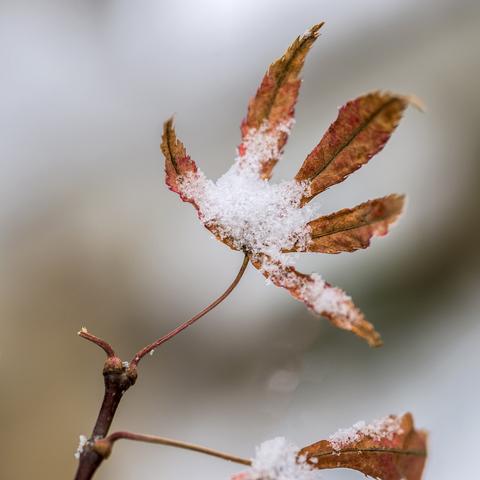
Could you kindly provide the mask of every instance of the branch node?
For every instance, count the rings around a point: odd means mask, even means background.
[[[105,438],[101,439],[95,440],[92,446],[92,450],[93,450],[100,455],[103,459],[107,459],[110,455],[112,450],[112,443],[108,438]]]

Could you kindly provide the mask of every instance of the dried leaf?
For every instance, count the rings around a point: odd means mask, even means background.
[[[252,130],[259,130],[263,125],[267,125],[269,129],[274,130],[281,126],[285,127],[278,134],[277,151],[281,152],[288,138],[288,126],[294,116],[294,109],[297,99],[301,81],[299,75],[304,63],[305,58],[313,43],[318,37],[322,23],[312,26],[304,35],[298,37],[287,50],[283,56],[270,65],[254,97],[250,100],[247,115],[241,124],[242,143],[239,147],[239,155],[246,155],[245,139]],[[262,160],[261,178],[266,179],[271,178],[272,170],[279,158],[266,158]]]
[[[234,245],[233,239],[221,235],[218,226],[213,223],[205,224],[201,217],[201,213],[195,198],[186,194],[182,188],[182,182],[183,184],[188,176],[195,175],[199,172],[195,163],[186,152],[184,145],[176,136],[173,124],[173,118],[171,118],[163,124],[164,126],[162,138],[161,149],[165,157],[165,161],[166,183],[170,190],[176,193],[186,202],[192,203],[196,209],[199,217],[207,228],[216,238],[235,250],[239,250]]]
[[[251,259],[252,264],[268,279],[275,285],[286,289],[293,297],[302,302],[313,312],[328,319],[332,325],[344,330],[351,331],[361,338],[365,339],[370,347],[377,347],[383,344],[380,336],[371,323],[366,320],[362,312],[355,306],[350,297],[345,294],[341,289],[332,286],[323,280],[320,276],[315,274],[309,275],[301,273],[291,266],[285,266],[278,262],[274,261],[267,256],[257,255]]]
[[[342,107],[336,120],[329,128],[320,142],[308,156],[296,176],[297,181],[310,181],[310,194],[304,198],[304,203],[308,202],[315,196],[329,187],[342,181],[350,174],[366,163],[373,156],[381,150],[400,121],[402,114],[408,103],[408,98],[390,93],[374,92],[351,101]]]
[[[356,470],[370,476],[384,480],[421,480],[427,453],[426,441],[427,437],[426,432],[415,429],[412,415],[408,413],[400,417],[390,416],[378,425],[373,426],[365,426],[347,433],[341,432],[345,438],[342,442],[334,437],[329,440],[323,440],[304,448],[299,452],[299,456],[305,456],[308,462],[314,467],[319,469],[348,468]]]
[[[292,250],[299,252],[315,252],[333,254],[344,252],[350,252],[369,247],[372,236],[382,236],[388,233],[389,226],[397,220],[403,210],[405,196],[393,194],[385,197],[368,201],[350,209],[343,209],[339,211],[312,221],[308,224],[311,230],[311,241],[306,245]]]
[[[161,147],[165,160],[166,184],[172,191],[180,195],[184,201],[194,203],[192,199],[185,197],[181,190],[181,183],[187,174],[197,172],[197,168],[195,163],[186,152],[184,145],[177,139],[173,124],[173,118],[171,118],[164,123]]]
[[[253,264],[276,285],[286,289],[315,312],[326,317],[337,327],[354,332],[373,346],[381,345],[380,336],[344,292],[326,283],[317,274],[307,275],[297,272],[284,254],[290,251],[313,251],[333,253],[367,247],[372,236],[385,234],[389,226],[400,214],[403,198],[395,195],[376,200],[309,222],[312,217],[303,206],[321,191],[342,180],[365,163],[382,148],[397,125],[407,104],[415,99],[387,93],[375,92],[358,98],[346,104],[319,144],[307,158],[294,180],[273,186],[263,181],[271,177],[273,167],[280,157],[293,121],[294,109],[300,86],[299,75],[308,52],[317,37],[322,24],[318,24],[294,41],[285,54],[271,65],[264,77],[255,97],[250,101],[247,114],[241,125],[242,139],[234,165],[216,182],[209,181],[188,155],[182,143],[177,140],[171,119],[165,123],[161,147],[165,157],[166,182],[169,188],[194,205],[203,224],[221,241],[233,249],[243,251],[249,255]],[[292,248],[294,244],[307,246]]]

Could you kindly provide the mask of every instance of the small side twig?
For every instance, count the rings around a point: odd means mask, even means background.
[[[92,334],[84,327],[82,327],[78,334],[81,337],[95,344],[104,350],[107,355],[107,357],[111,358],[116,356],[116,355],[111,345],[107,342]]]
[[[134,441],[170,446],[197,452],[201,453],[244,465],[251,466],[251,460],[198,445],[185,442],[164,437],[136,433],[124,431],[119,431],[111,434],[104,438],[94,442],[93,449],[104,458],[108,458],[111,453],[113,445],[117,440],[124,439]]]
[[[109,430],[115,414],[124,393],[135,383],[137,376],[136,369],[123,362],[116,355],[109,343],[91,334],[83,327],[78,334],[103,349],[107,355],[103,370],[104,386],[105,387],[103,400],[91,435],[80,454],[78,468],[75,476],[75,480],[90,480],[97,469],[103,460],[103,457],[93,449],[93,445],[96,439],[105,437]]]
[[[208,306],[189,320],[183,323],[167,334],[161,337],[152,343],[148,345],[136,353],[130,363],[130,364],[134,369],[143,357],[154,350],[162,344],[166,342],[190,326],[209,312],[226,299],[238,284],[242,277],[249,263],[249,256],[245,254],[243,262],[239,271],[233,282],[229,286],[224,293]]]

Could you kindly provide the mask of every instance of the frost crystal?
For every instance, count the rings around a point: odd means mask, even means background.
[[[402,416],[388,416],[384,418],[375,420],[369,424],[363,421],[359,421],[350,428],[346,429],[341,429],[329,437],[329,440],[334,450],[339,451],[347,446],[360,440],[364,437],[368,437],[375,441],[379,441],[383,439],[392,440],[395,434],[399,434],[403,433],[400,427]]]
[[[214,225],[223,239],[229,239],[235,248],[245,250],[253,254],[266,254],[285,265],[292,260],[281,251],[291,249],[295,245],[305,244],[311,238],[307,223],[315,217],[315,209],[309,205],[300,208],[301,199],[306,192],[308,185],[292,180],[274,184],[260,178],[259,173],[263,165],[271,159],[279,159],[278,144],[279,136],[288,131],[292,123],[278,125],[274,130],[268,128],[268,124],[264,124],[258,129],[252,129],[245,138],[234,164],[227,173],[215,182],[208,180],[200,170],[184,178],[181,188],[183,196],[194,201],[198,208],[201,220],[207,225]]]
[[[252,461],[252,467],[241,477],[246,480],[317,480],[321,478],[320,473],[312,469],[304,457],[297,458],[298,448],[288,442],[282,437],[278,437],[265,442],[256,448],[256,456]]]
[[[79,435],[79,444],[75,453],[74,452],[74,457],[78,460],[83,451],[84,447],[86,444],[88,440],[86,436],[84,435]]]

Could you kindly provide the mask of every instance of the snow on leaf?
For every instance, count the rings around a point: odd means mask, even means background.
[[[239,171],[244,169],[247,174],[253,175],[262,180],[266,180],[265,176],[266,162],[273,167],[273,162],[275,163],[280,159],[282,152],[280,145],[284,137],[288,135],[293,124],[293,119],[273,125],[266,120],[257,128],[250,128],[245,134],[243,138],[243,142],[238,150],[237,162]]]
[[[247,115],[242,124],[242,140],[234,163],[228,171],[216,181],[208,180],[188,155],[183,145],[176,137],[171,118],[165,123],[161,147],[165,160],[166,182],[170,189],[195,206],[200,220],[218,239],[233,249],[245,252],[257,268],[274,284],[288,290],[292,296],[306,304],[312,311],[329,319],[334,326],[354,332],[373,346],[381,345],[380,336],[344,292],[328,284],[318,274],[306,275],[294,270],[295,256],[291,253],[309,251],[333,253],[367,247],[372,236],[386,234],[389,225],[400,215],[403,197],[393,195],[319,218],[318,208],[308,203],[317,193],[342,180],[381,149],[399,122],[402,112],[412,99],[387,93],[371,93],[348,103],[341,109],[338,117],[318,145],[307,158],[295,179],[275,184],[268,183],[274,165],[279,159],[293,123],[294,108],[300,85],[299,75],[308,52],[317,37],[322,24],[318,24],[296,39],[284,55],[270,66],[255,96],[250,102]]]
[[[301,251],[334,254],[342,252],[350,252],[369,247],[372,236],[382,236],[388,233],[389,226],[397,220],[402,211],[404,203],[404,195],[391,195],[365,202],[351,209],[343,209],[337,212],[319,218],[309,222],[310,232],[310,241],[306,244],[296,245],[292,251]]]
[[[427,453],[426,441],[427,437],[426,432],[415,429],[412,415],[407,413],[400,417],[393,415],[371,423],[359,422],[349,429],[340,430],[329,438],[306,447],[300,450],[299,455],[304,456],[313,467],[319,469],[346,468],[354,469],[372,477],[384,480],[421,480]]]
[[[381,150],[397,126],[408,103],[408,97],[397,95],[390,93],[372,92],[349,102],[342,107],[336,120],[329,128],[320,142],[307,157],[295,178],[299,181],[309,181],[311,186],[309,194],[303,199],[305,203],[309,201],[316,195],[331,186],[343,181],[350,174],[369,161],[371,157]]]
[[[278,437],[271,440],[266,441],[256,448],[256,455],[252,462],[251,468],[239,474],[233,476],[231,480],[316,480],[321,478],[320,474],[308,463],[304,457],[298,457],[299,448],[292,444],[282,437]]]
[[[293,297],[302,302],[313,312],[326,318],[336,327],[349,331],[366,340],[370,346],[377,347],[382,345],[381,337],[372,325],[365,318],[363,314],[353,303],[350,297],[340,289],[332,286],[323,280],[321,276],[317,274],[308,275],[298,272],[293,266],[287,266],[264,255],[258,255],[252,258],[252,264],[261,271],[263,275],[275,285],[286,289]]]
[[[281,254],[282,248],[292,248],[297,244],[304,245],[309,238],[307,223],[318,215],[313,207],[299,208],[301,199],[305,194],[305,185],[294,180],[273,184],[261,179],[258,175],[259,160],[263,151],[276,147],[272,142],[272,135],[260,130],[252,134],[248,140],[251,147],[247,156],[238,156],[230,169],[215,182],[209,180],[198,170],[186,176],[179,185],[179,190],[182,197],[192,199],[197,207],[200,218],[207,228],[215,230],[215,236],[235,250],[242,250],[251,254],[267,253],[278,260],[288,261],[286,256]]]
[[[323,22],[314,26],[292,43],[283,56],[270,65],[254,97],[250,100],[247,115],[241,124],[242,142],[238,149],[240,157],[248,153],[248,143],[246,139],[252,132],[260,129],[266,125],[273,129],[277,129],[280,123],[289,127],[280,132],[276,141],[276,149],[281,152],[288,138],[289,128],[293,124],[294,109],[298,96],[301,81],[299,77],[306,56],[312,45],[318,37]],[[260,174],[263,179],[270,179],[272,170],[278,160],[278,156],[265,155],[262,159]]]

